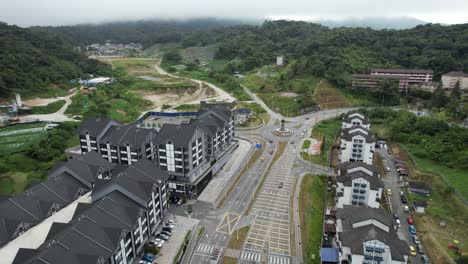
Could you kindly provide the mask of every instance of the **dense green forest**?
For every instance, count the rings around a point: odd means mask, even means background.
[[[366,72],[372,67],[395,67],[433,69],[437,78],[443,73],[454,70],[468,71],[468,24],[445,26],[437,24],[421,25],[411,29],[401,30],[375,30],[368,28],[329,28],[318,24],[295,21],[283,21],[266,21],[260,25],[242,25],[219,27],[213,21],[204,23],[194,23],[191,27],[187,24],[182,24],[138,22],[92,26],[80,26],[45,28],[65,35],[77,42],[90,37],[89,42],[102,42],[108,39],[123,42],[141,42],[147,46],[151,44],[175,42],[180,43],[184,47],[218,44],[216,58],[233,62],[228,68],[232,71],[247,71],[263,65],[272,64],[278,54],[285,55],[287,60],[294,63],[290,73],[284,74],[283,78],[291,78],[299,74],[310,74],[320,77],[324,77],[341,87],[346,85],[352,73]]]
[[[77,46],[82,46],[109,41],[113,43],[128,43],[133,42],[142,44],[145,48],[157,43],[181,42],[186,47],[200,45],[204,46],[215,41],[211,38],[215,38],[217,34],[208,34],[208,31],[242,24],[243,22],[239,20],[200,18],[201,19],[179,20],[147,20],[137,21],[117,22],[98,24],[87,24],[70,26],[46,27],[33,27],[34,30],[52,32],[61,34]]]
[[[83,76],[88,73],[107,75],[111,69],[108,65],[89,59],[82,53],[74,51],[72,45],[56,34],[43,32],[38,32],[18,27],[0,23],[0,96],[8,96],[15,92],[19,92],[29,96],[31,95],[44,93],[53,84],[57,86],[66,86],[69,80],[75,78]]]

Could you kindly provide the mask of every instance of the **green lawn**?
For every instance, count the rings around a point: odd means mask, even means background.
[[[41,131],[31,131],[31,129],[42,128],[46,125],[43,123],[35,123],[33,124],[17,125],[4,128],[0,129],[0,156],[7,156],[13,153],[19,152],[25,149],[29,145],[33,143],[38,142],[48,134],[45,130]]]
[[[311,137],[322,141],[322,150],[320,155],[309,155],[306,153],[301,153],[302,158],[311,162],[326,166],[328,163],[330,155],[330,151],[332,150],[333,142],[336,134],[341,126],[341,120],[338,118],[335,118],[322,121],[313,127]]]
[[[422,171],[440,175],[464,198],[462,199],[468,200],[468,174],[466,171],[460,170],[453,168],[449,168],[439,163],[426,159],[421,158],[413,154],[419,151],[418,145],[410,144],[405,144],[405,146],[411,154],[417,165]]]
[[[36,106],[32,107],[32,110],[34,114],[48,114],[57,112],[57,111],[65,105],[65,100],[59,100],[55,102],[53,102],[44,106]]]
[[[320,257],[319,253],[321,246],[322,232],[324,211],[326,204],[324,197],[326,197],[326,176],[306,175],[303,180],[300,194],[299,207],[301,223],[302,227],[301,231],[303,256],[303,260],[305,264],[316,264],[320,263]]]

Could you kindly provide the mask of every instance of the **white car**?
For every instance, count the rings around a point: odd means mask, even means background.
[[[406,204],[404,207],[404,211],[407,212],[409,212],[409,208]]]
[[[174,224],[174,220],[172,219],[168,220],[165,222],[169,224]]]
[[[398,228],[402,227],[401,226],[401,223],[399,219],[396,219],[396,223]]]
[[[390,167],[386,167],[386,171],[389,172],[391,171]]]
[[[158,248],[160,248],[164,245],[165,241],[159,238],[155,238],[154,240],[149,243],[152,244],[156,246]]]

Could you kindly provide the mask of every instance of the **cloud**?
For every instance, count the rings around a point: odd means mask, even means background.
[[[468,0],[391,0],[319,0],[227,0],[135,0],[0,0],[0,18],[5,22],[22,26],[41,25],[58,25],[82,23],[93,23],[113,21],[159,18],[173,18],[177,19],[206,17],[229,18],[256,18],[275,17],[290,18],[307,17],[329,19],[340,19],[352,17],[383,16],[410,16],[430,22],[451,23],[463,23],[468,21]]]

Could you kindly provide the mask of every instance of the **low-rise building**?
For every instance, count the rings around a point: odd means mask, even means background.
[[[342,129],[340,140],[341,141],[340,148],[339,161],[340,163],[361,161],[367,164],[372,165],[376,139],[374,137],[369,131],[363,127],[358,126]]]
[[[385,213],[383,209],[378,209],[366,207],[361,207],[357,209],[351,206],[344,206],[344,208],[337,210],[337,243],[341,249],[340,260],[353,264],[369,264],[373,263],[392,264],[402,264],[408,262],[409,248],[407,242],[399,239],[395,230],[396,224],[392,217]]]
[[[351,85],[352,88],[359,88],[372,89],[376,88],[384,81],[394,81],[397,83],[399,90],[407,90],[410,83],[410,79],[408,76],[390,75],[382,75],[360,74],[352,74],[352,78]]]
[[[409,183],[409,189],[410,193],[415,194],[426,196],[430,196],[431,187],[427,184],[424,182],[418,182],[412,181],[410,182]]]
[[[410,84],[415,84],[432,82],[433,76],[433,71],[431,70],[417,69],[372,69],[371,71],[371,75],[378,76],[399,76],[408,77],[409,83]]]
[[[418,213],[425,214],[425,211],[427,207],[427,202],[422,200],[415,200],[413,203],[413,207],[415,212]]]
[[[467,93],[468,91],[468,74],[461,72],[454,72],[454,71],[442,75],[441,79],[443,88],[449,91],[453,90],[458,82],[460,86],[460,88],[463,93]]]

